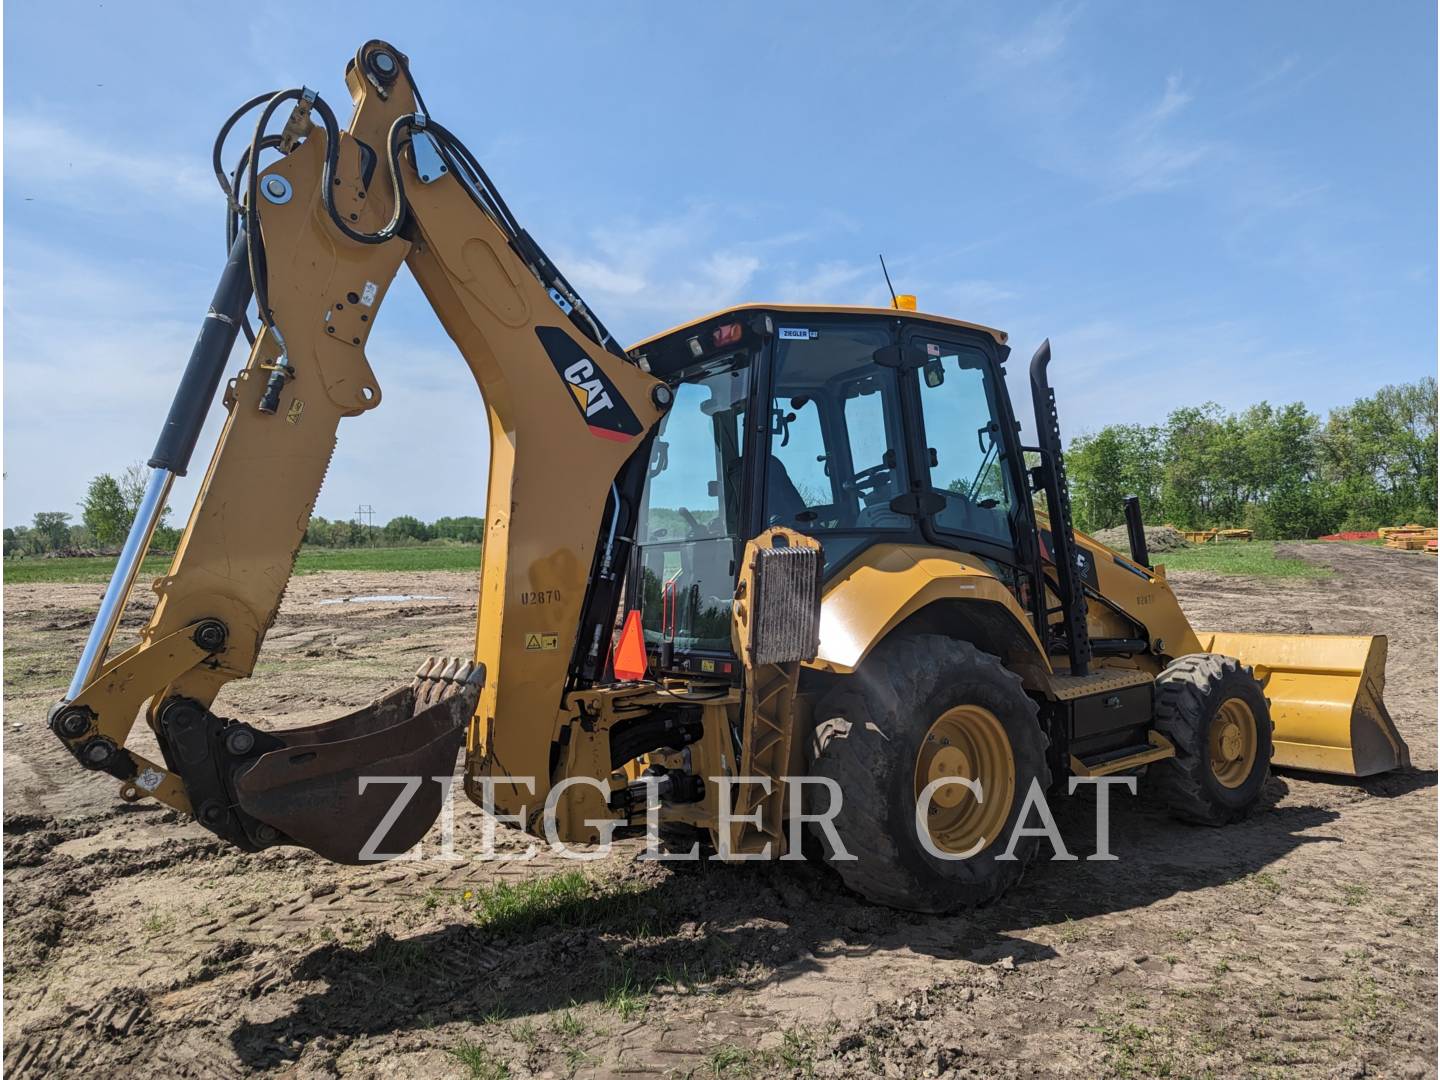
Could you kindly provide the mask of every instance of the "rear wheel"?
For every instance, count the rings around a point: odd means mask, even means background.
[[[1040,839],[1028,836],[1017,843],[1012,858],[1003,858],[1026,794],[1037,781],[1042,791],[1048,787],[1047,740],[1039,724],[1037,705],[1026,695],[1019,679],[994,656],[943,636],[925,635],[883,641],[855,675],[838,684],[817,706],[810,773],[835,781],[842,804],[832,820],[838,839],[853,861],[840,861],[824,828],[809,825],[827,860],[848,886],[869,899],[904,909],[928,912],[954,911],[990,901],[1018,881],[1037,850]],[[807,813],[826,813],[829,798],[817,785],[807,785]],[[929,806],[917,828],[917,805],[928,792]],[[978,793],[951,778],[977,781]]]
[[[1216,654],[1194,654],[1175,661],[1156,680],[1156,728],[1176,745],[1176,757],[1152,766],[1151,781],[1177,818],[1201,824],[1221,825],[1245,818],[1257,803],[1270,769],[1273,725],[1261,687],[1249,669],[1233,658]]]

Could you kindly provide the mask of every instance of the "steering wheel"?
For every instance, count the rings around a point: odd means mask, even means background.
[[[858,495],[867,505],[891,480],[892,468],[883,463],[858,472],[844,485],[846,489]]]
[[[719,524],[718,519],[709,526],[702,523],[685,507],[677,508],[689,531],[687,539],[696,539],[709,537],[715,535],[715,525]]]

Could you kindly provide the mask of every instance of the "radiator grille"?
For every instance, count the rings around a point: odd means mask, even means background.
[[[820,613],[820,585],[823,562],[821,550],[812,547],[787,546],[759,548],[754,571],[754,588],[750,651],[754,664],[775,664],[808,661],[818,653]]]

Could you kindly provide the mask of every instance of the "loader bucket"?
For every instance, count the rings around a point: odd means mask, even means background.
[[[1387,639],[1381,636],[1307,635],[1200,632],[1198,636],[1203,650],[1236,658],[1251,668],[1264,686],[1274,724],[1274,766],[1359,777],[1410,766],[1408,746],[1394,726],[1383,701]]]
[[[469,662],[429,662],[411,684],[393,691],[366,708],[320,725],[272,733],[279,745],[261,754],[233,779],[234,794],[239,811],[281,833],[284,842],[310,848],[331,861],[354,864],[396,857],[417,844],[435,821],[450,790],[449,781],[484,679],[484,668]]]

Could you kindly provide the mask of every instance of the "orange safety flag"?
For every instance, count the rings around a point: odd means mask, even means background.
[[[648,665],[647,653],[645,649],[640,610],[632,610],[627,615],[613,661],[613,669],[617,679],[626,681],[643,679]]]

